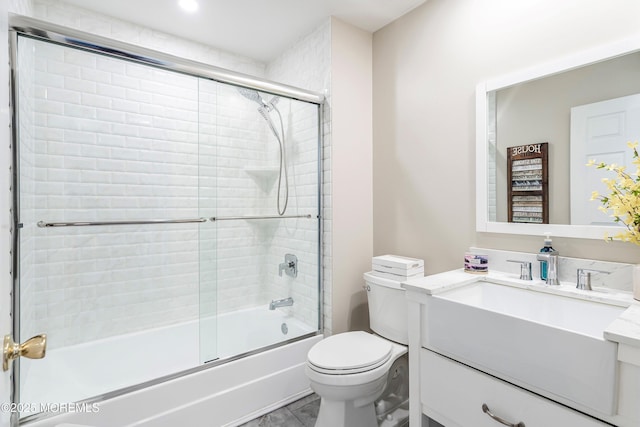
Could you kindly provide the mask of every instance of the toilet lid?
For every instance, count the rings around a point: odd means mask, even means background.
[[[308,362],[315,367],[326,373],[344,374],[361,372],[369,370],[381,365],[390,358],[392,351],[392,344],[388,341],[374,335],[360,331],[337,334],[327,338],[312,347],[308,354]]]

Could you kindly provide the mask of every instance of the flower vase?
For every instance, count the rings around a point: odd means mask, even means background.
[[[633,266],[633,295],[634,299],[639,300],[640,300],[640,264],[637,264]]]

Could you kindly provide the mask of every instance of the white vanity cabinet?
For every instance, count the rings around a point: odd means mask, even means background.
[[[496,427],[502,424],[483,411],[484,404],[492,414],[515,426],[538,427],[569,426],[582,427],[599,427],[608,425],[590,417],[481,372],[423,348],[420,351],[420,363],[422,370],[420,377],[420,387],[421,391],[420,402],[423,413],[446,427]]]
[[[403,283],[408,301],[410,393],[410,427],[421,427],[423,414],[446,427],[497,427],[503,425],[518,427],[552,427],[556,426],[585,427],[607,426],[640,427],[640,303],[633,301],[630,295],[622,295],[618,317],[597,325],[602,346],[613,346],[613,352],[606,353],[607,363],[592,363],[597,375],[581,370],[578,375],[566,376],[564,371],[573,372],[574,358],[579,358],[585,353],[571,340],[546,340],[552,333],[543,330],[536,334],[518,324],[514,318],[527,320],[526,310],[546,310],[561,319],[578,317],[592,323],[598,307],[584,314],[567,303],[558,307],[550,305],[548,298],[576,298],[605,304],[603,293],[579,294],[571,284],[553,288],[507,279],[503,272],[490,273],[482,278],[457,270]],[[493,302],[508,293],[482,293],[481,281],[517,287],[526,292],[545,292],[544,306],[535,306],[535,297],[525,297],[516,314],[505,315],[504,324],[489,323],[475,311],[491,310],[487,297]],[[464,287],[478,289],[464,294],[470,298],[463,301],[474,309],[455,315],[434,311],[436,300],[453,300],[452,293]],[[596,397],[602,389],[610,390],[604,394],[612,402],[601,406],[599,400],[590,400],[574,390],[591,390]],[[510,350],[537,341],[539,349],[533,356]],[[502,358],[500,362],[491,364],[485,356],[489,349]],[[505,332],[501,341],[487,339],[496,329]],[[605,382],[598,374],[611,364],[612,368]],[[540,370],[532,381],[527,366]],[[472,337],[459,332],[466,329],[474,331],[479,337]],[[544,343],[553,346],[559,353],[544,349]],[[552,359],[563,351],[571,357]],[[509,295],[507,305],[518,302]],[[550,321],[548,328],[561,327]],[[572,335],[570,324],[563,323]],[[451,348],[464,351],[461,356]],[[536,383],[538,376],[547,377]]]

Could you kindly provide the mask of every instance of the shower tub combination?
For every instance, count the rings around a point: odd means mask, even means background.
[[[22,403],[21,422],[40,427],[52,427],[66,423],[105,426],[237,425],[312,392],[303,370],[308,350],[321,338],[321,150],[322,95],[163,55],[26,18],[14,17],[12,25],[15,191],[14,290],[14,339],[22,341],[38,333],[47,333],[47,356],[40,360],[20,359],[13,363],[13,401]],[[56,403],[68,410],[56,411]]]
[[[168,427],[178,425],[232,426],[248,421],[262,414],[309,394],[309,385],[303,370],[308,350],[322,338],[318,335],[279,346],[288,336],[302,336],[310,334],[309,326],[278,311],[270,311],[266,307],[221,315],[218,321],[221,326],[229,326],[229,335],[221,338],[220,364],[207,369],[199,369],[189,375],[183,375],[198,364],[198,322],[192,322],[65,347],[46,356],[50,369],[37,361],[23,360],[23,369],[41,387],[24,396],[22,401],[36,404],[80,402],[86,395],[99,396],[135,384],[153,383],[159,377],[172,378],[149,387],[137,387],[134,391],[100,402],[97,413],[80,405],[79,412],[44,419],[28,424],[37,427],[54,427],[62,423],[92,423],[97,426],[123,426],[127,425]],[[261,339],[253,342],[239,341],[238,327],[252,328],[261,333]],[[126,348],[126,366],[115,362],[122,358],[122,350]],[[282,324],[288,325],[288,335],[282,332]],[[180,337],[180,346],[172,345],[176,337]]]

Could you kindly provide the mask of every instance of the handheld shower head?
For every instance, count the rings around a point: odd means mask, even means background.
[[[242,87],[238,87],[237,89],[240,94],[246,98],[257,103],[262,107],[263,106],[267,106],[267,104],[257,91],[252,89]]]
[[[259,92],[255,90],[243,87],[237,87],[238,92],[244,97],[259,104],[261,108],[265,108],[268,112],[273,109],[280,99],[277,95],[272,98],[269,102],[266,102]]]
[[[263,117],[279,144],[280,152],[280,170],[278,180],[277,209],[279,215],[284,215],[287,209],[289,193],[285,143],[285,135],[282,116],[276,105],[280,101],[280,96],[274,95],[268,103],[263,99],[261,94],[256,90],[244,87],[237,87],[238,92],[244,97],[259,104],[258,110],[259,114]],[[269,113],[275,110],[279,119],[280,127],[279,133],[271,118]],[[282,179],[284,175],[284,206],[281,208],[281,195]]]

